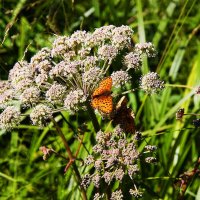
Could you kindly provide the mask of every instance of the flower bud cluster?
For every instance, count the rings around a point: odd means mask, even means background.
[[[135,176],[139,174],[140,170],[138,164],[138,162],[142,154],[150,153],[156,150],[156,146],[146,145],[144,149],[149,151],[147,152],[140,152],[137,148],[137,144],[135,139],[131,140],[128,140],[122,129],[118,125],[111,134],[111,132],[105,132],[99,131],[96,136],[97,144],[93,148],[93,154],[88,156],[85,160],[85,165],[94,166],[95,170],[92,174],[86,174],[86,179],[84,176],[82,183],[84,187],[88,187],[89,183],[93,183],[95,187],[99,188],[103,184],[105,188],[105,184],[110,185],[115,181],[118,181],[121,185],[128,178],[133,180]],[[117,190],[112,193],[114,200],[115,194],[120,198],[118,199],[123,199],[123,195],[121,190]],[[145,158],[146,163],[155,163],[156,159],[153,156]],[[130,194],[134,196],[132,189]],[[87,185],[85,184],[87,181]]]

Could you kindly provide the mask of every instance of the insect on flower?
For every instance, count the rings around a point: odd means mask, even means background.
[[[96,109],[101,112],[105,114],[111,114],[113,110],[113,99],[111,95],[112,79],[111,77],[107,77],[101,81],[98,88],[95,89],[92,95],[92,99],[91,104],[94,109]]]
[[[135,128],[134,119],[135,117],[133,112],[130,107],[129,109],[127,106],[128,101],[124,95],[119,101],[116,106],[112,116],[111,116],[114,125],[118,125],[119,124],[122,129],[123,129],[125,133],[135,133]]]

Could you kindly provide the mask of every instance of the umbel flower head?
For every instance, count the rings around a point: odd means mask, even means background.
[[[77,31],[69,36],[57,36],[50,48],[43,48],[32,57],[29,62],[25,61],[18,61],[9,72],[8,82],[0,82],[1,93],[0,91],[0,108],[4,109],[8,106],[13,106],[17,103],[22,108],[26,108],[30,109],[30,117],[33,124],[41,126],[48,117],[54,113],[63,110],[67,110],[72,113],[76,112],[81,109],[85,110],[85,104],[90,102],[92,93],[104,77],[109,73],[109,68],[113,72],[111,76],[113,80],[113,87],[120,87],[130,81],[132,73],[128,74],[130,69],[140,69],[142,61],[142,55],[145,54],[149,57],[153,57],[156,53],[154,47],[151,43],[146,43],[133,45],[131,38],[133,34],[133,30],[129,27],[124,25],[119,27],[111,25],[98,28],[93,32]],[[121,61],[121,69],[116,71],[112,63],[118,56]],[[148,86],[144,85],[144,80],[141,86],[148,92],[150,91]],[[43,117],[42,112],[46,113],[48,109],[47,116]],[[157,81],[156,87],[162,88]],[[38,118],[35,116],[38,114]]]
[[[141,89],[145,91],[146,93],[150,94],[155,93],[163,89],[164,87],[164,82],[159,79],[159,75],[157,73],[153,72],[150,72],[145,75],[141,77],[140,84]]]
[[[104,189],[106,185],[112,185],[113,181],[117,181],[121,184],[129,178],[130,180],[134,181],[135,176],[139,173],[140,169],[139,170],[138,162],[142,155],[148,155],[144,160],[148,163],[155,163],[156,158],[148,154],[156,150],[156,147],[154,146],[147,145],[144,152],[139,152],[136,143],[136,139],[127,140],[126,135],[118,125],[113,132],[105,132],[99,131],[96,136],[96,140],[97,144],[93,148],[93,154],[88,156],[85,161],[85,165],[92,165],[95,169],[94,174],[86,174],[83,178],[82,184],[84,187],[88,187],[90,183],[93,183],[95,187],[99,188],[103,185]],[[121,190],[117,190],[112,194],[113,198],[117,195],[122,199],[123,195]],[[127,188],[128,192],[131,188]],[[130,193],[131,195],[134,193]]]

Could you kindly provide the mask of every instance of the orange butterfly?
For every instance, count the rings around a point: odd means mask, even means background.
[[[92,99],[91,103],[93,108],[96,109],[105,114],[109,114],[112,113],[113,109],[113,100],[111,95],[112,79],[111,77],[108,77],[106,78],[100,82],[99,87],[95,89],[92,95]]]

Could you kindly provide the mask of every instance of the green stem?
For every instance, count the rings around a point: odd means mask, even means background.
[[[165,86],[170,87],[174,87],[183,88],[192,89],[194,88],[186,85],[172,84],[165,84]]]
[[[81,192],[82,194],[83,200],[87,200],[87,197],[86,192],[84,188],[81,184],[81,177],[78,169],[74,161],[75,159],[73,155],[66,139],[60,128],[54,118],[51,118],[52,121],[55,126],[56,129],[58,134],[61,138],[63,143],[64,143],[65,148],[68,154],[69,158],[72,163],[73,169],[75,173],[77,180],[78,184],[80,187]]]
[[[87,110],[92,121],[93,126],[95,130],[95,132],[98,132],[100,130],[100,126],[97,119],[93,109],[91,106],[89,101],[87,100],[86,102]]]

